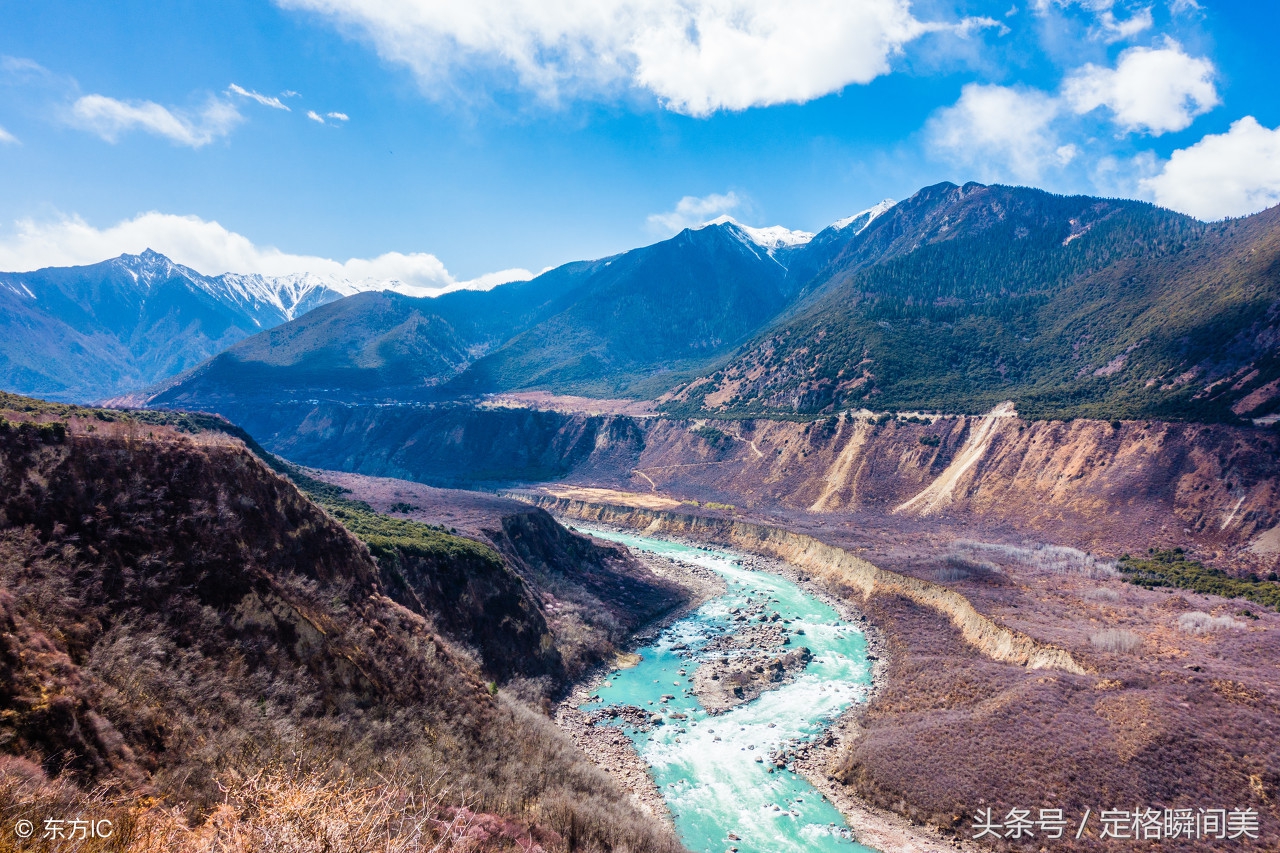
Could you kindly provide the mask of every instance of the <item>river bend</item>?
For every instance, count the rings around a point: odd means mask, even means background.
[[[871,680],[865,636],[828,605],[779,575],[744,568],[736,555],[638,535],[582,528],[589,535],[714,570],[726,581],[726,591],[666,628],[652,644],[637,650],[642,662],[608,677],[581,710],[588,712],[610,707],[635,706],[662,720],[660,725],[623,726],[650,771],[669,808],[682,840],[693,853],[810,853],[875,851],[854,841],[839,812],[801,776],[775,761],[786,749],[820,736],[851,703],[865,701]],[[780,627],[788,649],[808,648],[813,657],[792,680],[717,715],[710,715],[693,692],[695,670],[713,656],[727,658],[748,652],[725,651],[723,639],[742,630],[749,622]]]

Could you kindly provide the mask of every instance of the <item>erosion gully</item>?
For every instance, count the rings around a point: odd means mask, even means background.
[[[661,724],[624,728],[662,793],[683,842],[693,853],[782,853],[786,851],[875,851],[856,842],[839,812],[801,776],[773,760],[780,750],[819,736],[852,703],[865,700],[871,680],[865,636],[843,620],[834,609],[781,576],[745,568],[734,554],[641,536],[578,526],[590,535],[713,570],[725,578],[726,591],[666,628],[651,645],[638,649],[641,663],[612,673],[582,710],[589,711],[610,706],[637,706],[662,720]],[[704,647],[714,638],[735,633],[744,625],[732,611],[756,611],[770,619],[776,613],[788,634],[790,648],[809,647],[814,657],[797,679],[718,715],[709,715],[693,692],[693,672],[711,653]],[[715,652],[717,658],[735,652]]]

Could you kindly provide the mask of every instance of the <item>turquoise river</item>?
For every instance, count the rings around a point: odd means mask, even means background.
[[[651,645],[637,650],[642,659],[638,665],[613,673],[597,690],[598,699],[582,706],[584,712],[613,705],[633,705],[663,716],[663,723],[646,730],[624,729],[647,764],[669,807],[682,840],[693,853],[772,853],[836,851],[875,851],[854,841],[839,812],[801,776],[786,769],[774,769],[769,757],[780,748],[817,737],[848,705],[865,700],[871,680],[864,635],[829,606],[779,575],[746,569],[735,555],[652,538],[595,529],[583,529],[594,536],[710,569],[725,579],[726,591],[666,628]],[[790,648],[809,647],[814,657],[797,679],[717,716],[708,715],[693,693],[693,673],[706,653],[702,648],[714,637],[735,632],[732,610],[762,606],[790,631]]]

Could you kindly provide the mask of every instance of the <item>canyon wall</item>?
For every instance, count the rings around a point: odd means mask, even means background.
[[[1148,421],[1024,421],[1006,404],[983,416],[835,417],[808,422],[687,420],[468,407],[369,407],[300,403],[225,413],[273,449],[302,464],[433,483],[481,485],[553,480],[727,504],[744,511],[848,516],[866,513],[903,518],[943,518],[986,525],[1002,524],[1031,535],[1106,553],[1181,545],[1226,565],[1267,567],[1280,557],[1280,433],[1272,429]]]

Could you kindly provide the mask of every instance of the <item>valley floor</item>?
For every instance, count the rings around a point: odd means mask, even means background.
[[[990,807],[997,818],[1014,809],[1062,808],[1068,816],[1105,808],[1254,808],[1273,841],[1280,822],[1280,673],[1280,616],[1254,604],[1180,591],[1147,590],[1121,581],[1109,562],[1043,541],[1031,541],[1014,525],[941,516],[923,519],[871,512],[817,514],[779,507],[753,513],[695,505],[692,498],[566,483],[507,493],[542,505],[568,519],[606,520],[659,533],[671,518],[669,533],[695,518],[711,542],[734,545],[731,525],[746,521],[808,535],[888,570],[961,595],[995,625],[1065,653],[1074,668],[1032,667],[996,658],[973,643],[955,620],[903,594],[866,594],[855,584],[820,578],[826,592],[863,613],[882,633],[885,647],[884,684],[869,705],[843,719],[835,747],[809,757],[806,766],[830,798],[857,822],[887,834],[884,849],[911,849],[904,834],[926,824],[954,845],[972,836],[973,814]],[[327,476],[370,502],[421,501],[434,494],[437,511],[465,526],[469,502],[507,499],[335,473]],[[1055,841],[1055,850],[1097,845],[1095,825],[1079,841]],[[1167,841],[1167,850],[1209,850],[1207,843]],[[938,845],[928,834],[914,833],[915,843]],[[879,830],[866,821],[878,814]]]

